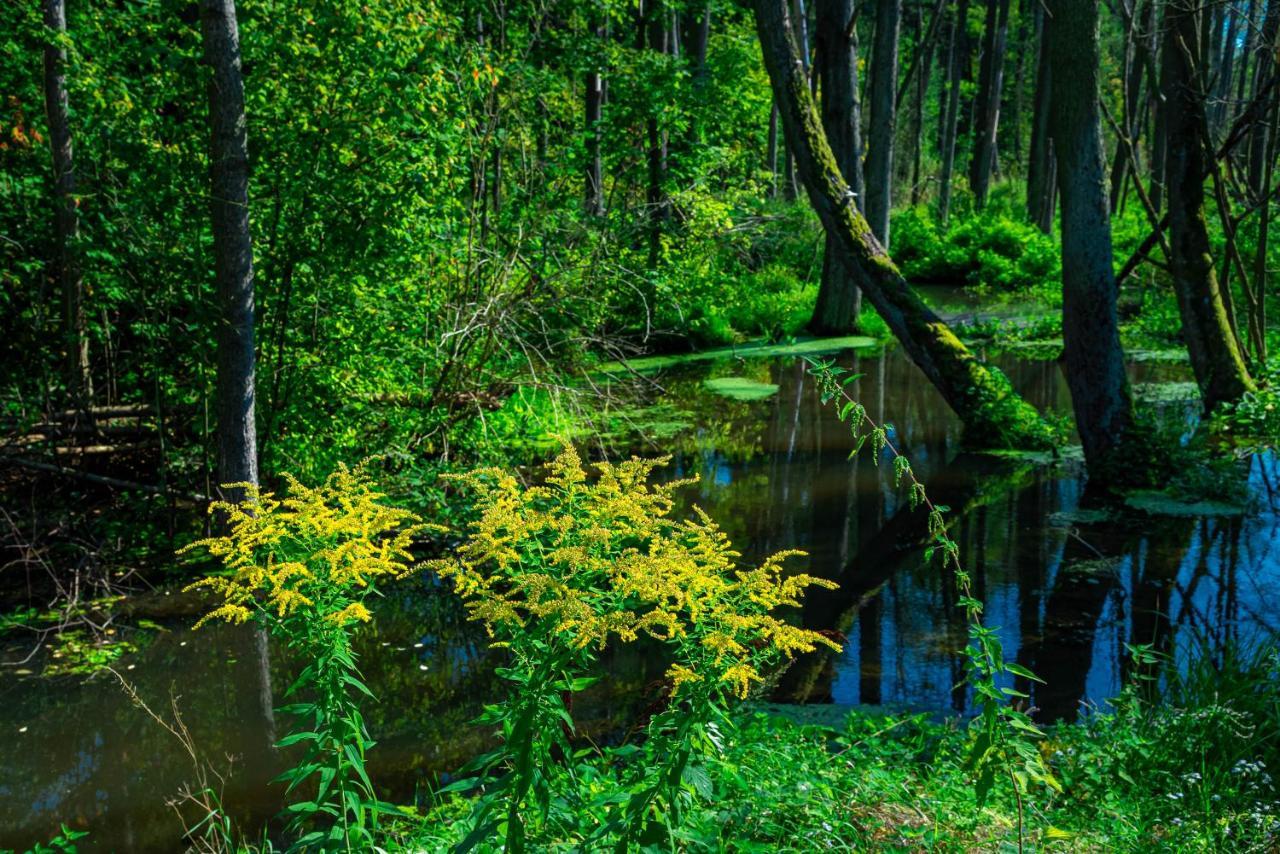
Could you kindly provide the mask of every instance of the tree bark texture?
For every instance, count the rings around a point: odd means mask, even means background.
[[[869,88],[870,109],[868,150],[866,164],[866,190],[865,213],[877,241],[887,250],[890,244],[889,217],[892,204],[893,152],[896,130],[896,97],[900,24],[902,0],[876,0],[876,20]]]
[[[1207,412],[1226,401],[1234,400],[1253,386],[1233,333],[1213,262],[1205,214],[1204,177],[1207,171],[1206,104],[1200,68],[1205,49],[1200,40],[1201,14],[1191,0],[1170,0],[1165,9],[1165,39],[1162,58],[1163,88],[1168,98],[1166,184],[1169,224],[1170,271],[1176,291],[1186,344]]]
[[[202,0],[201,11],[205,61],[212,70],[208,88],[210,133],[211,211],[217,296],[220,313],[217,341],[217,414],[218,474],[221,484],[258,483],[255,413],[254,277],[249,213],[247,131],[238,29],[234,0]],[[224,490],[224,497],[232,501],[243,500],[243,490]]]
[[[1033,109],[1027,187],[1027,216],[1046,234],[1051,232],[1055,203],[1055,168],[1049,124],[1052,87],[1052,69],[1049,59],[1047,36],[1047,20],[1043,7],[1036,3],[1035,10],[1038,51],[1036,85]]]
[[[816,67],[820,87],[823,125],[839,169],[861,208],[863,201],[861,122],[858,82],[856,33],[850,25],[853,14],[853,0],[817,0],[815,7],[817,60]],[[861,302],[861,292],[848,269],[837,256],[842,251],[838,241],[826,235],[822,277],[813,315],[809,325],[810,331],[820,335],[850,334],[857,331]]]
[[[988,5],[977,101],[974,146],[969,173],[969,181],[975,204],[979,209],[984,206],[988,195],[997,148],[997,138],[1003,86],[1004,67],[1010,6],[1009,0],[988,0]]]
[[[1100,62],[1098,34],[1098,0],[1051,0],[1046,8],[1052,82],[1050,122],[1057,167],[1057,182],[1061,199],[1064,365],[1075,416],[1091,478],[1106,479],[1115,475],[1115,453],[1129,436],[1132,422],[1132,405],[1118,329],[1116,281],[1114,277],[1110,220],[1098,101]]]
[[[60,41],[66,34],[65,0],[43,0],[44,23],[53,36],[44,48],[44,87],[56,202],[57,271],[62,299],[62,332],[66,354],[65,374],[68,393],[77,409],[87,411],[93,401],[82,271],[78,251],[79,216],[73,153],[73,143],[69,119],[69,101],[66,83],[66,52]]]
[[[952,19],[949,49],[947,97],[943,126],[941,149],[941,167],[939,181],[939,219],[944,226],[949,218],[954,169],[955,153],[959,125],[963,71],[969,60],[969,50],[966,23],[970,0],[958,0]]]

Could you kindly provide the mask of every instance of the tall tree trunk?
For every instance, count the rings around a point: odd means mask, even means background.
[[[1164,200],[1167,146],[1167,133],[1168,106],[1156,70],[1155,48],[1151,48],[1153,61],[1150,65],[1149,72],[1150,77],[1148,90],[1151,94],[1152,131],[1149,158],[1149,195],[1153,209],[1157,214],[1161,212]],[[1164,12],[1163,6],[1159,13],[1160,27],[1164,27]],[[1154,38],[1155,34],[1153,29],[1153,44],[1160,45]]]
[[[908,71],[908,77],[900,86],[898,101],[899,105],[909,85],[914,84],[915,90],[912,119],[912,136],[917,142],[912,147],[912,159],[910,204],[914,206],[920,204],[925,190],[922,169],[925,132],[924,107],[931,79],[938,32],[945,13],[945,0],[941,0],[936,7],[927,29],[924,25],[922,6],[916,6],[915,23],[915,39],[916,51]]]
[[[1052,227],[1056,186],[1055,161],[1052,155],[1052,143],[1049,124],[1052,92],[1052,72],[1047,37],[1047,19],[1042,3],[1034,2],[1036,37],[1038,48],[1036,86],[1033,110],[1027,186],[1027,216],[1047,235]]]
[[[890,245],[889,217],[892,204],[893,152],[896,133],[896,99],[900,21],[902,0],[876,0],[876,21],[870,80],[869,146],[866,164],[866,193],[865,212],[876,240],[887,250]]]
[[[1256,296],[1256,304],[1250,307],[1250,325],[1255,356],[1259,362],[1265,363],[1268,357],[1265,331],[1267,327],[1266,314],[1267,283],[1269,274],[1267,265],[1269,236],[1271,217],[1271,192],[1266,192],[1263,196],[1259,217],[1258,236],[1255,249],[1253,291]],[[1277,152],[1280,148],[1280,93],[1272,92],[1270,96],[1270,137],[1263,185],[1272,188],[1276,164]]]
[[[586,76],[585,95],[586,166],[585,173],[585,208],[589,216],[600,216],[604,210],[603,180],[601,150],[600,125],[602,117],[603,95],[603,78],[598,68],[593,66]],[[603,30],[596,26],[592,31],[594,38],[598,44],[603,38]]]
[[[54,34],[44,48],[44,87],[56,201],[57,268],[62,298],[62,335],[65,354],[65,373],[67,390],[76,408],[87,413],[92,401],[92,388],[82,272],[77,245],[79,221],[73,154],[73,144],[69,121],[69,102],[66,84],[66,52],[61,42],[66,34],[65,0],[43,0],[44,25]]]
[[[817,71],[821,92],[823,126],[841,174],[861,207],[863,194],[856,32],[852,26],[853,0],[816,0]],[[826,235],[821,282],[813,315],[809,324],[810,331],[820,335],[847,334],[857,331],[861,302],[861,292],[846,266],[837,257],[842,250],[838,241]]]
[[[986,27],[980,73],[974,147],[969,172],[969,182],[976,206],[980,209],[984,206],[988,195],[995,157],[1003,84],[1004,65],[1010,7],[1010,0],[988,0]]]
[[[939,196],[939,219],[944,226],[949,218],[954,169],[955,155],[960,115],[962,81],[965,66],[969,63],[968,35],[966,26],[969,4],[969,0],[959,0],[953,16],[950,38],[946,110],[942,120],[943,126]]]
[[[210,133],[211,213],[217,295],[220,312],[217,345],[217,404],[218,474],[221,484],[258,483],[255,414],[254,278],[249,217],[247,131],[235,0],[202,0],[201,11],[205,60],[212,72],[208,88]],[[234,502],[244,499],[243,489],[224,490],[224,497]]]
[[[1114,276],[1110,222],[1098,102],[1100,63],[1098,32],[1098,0],[1051,0],[1046,8],[1052,82],[1050,127],[1057,164],[1057,181],[1061,197],[1064,364],[1075,416],[1091,478],[1104,481],[1123,476],[1116,465],[1116,451],[1128,440],[1132,424],[1132,406],[1118,330],[1116,281]]]
[[[1110,209],[1114,213],[1119,210],[1125,184],[1129,177],[1129,157],[1124,154],[1131,144],[1135,153],[1141,126],[1141,114],[1139,110],[1141,83],[1147,64],[1152,60],[1146,53],[1147,38],[1151,28],[1154,5],[1153,0],[1140,0],[1141,5],[1136,18],[1131,19],[1124,50],[1124,60],[1121,78],[1124,82],[1122,128],[1129,138],[1128,144],[1123,140],[1116,140],[1116,151],[1112,164],[1110,187]]]
[[[1016,36],[1015,73],[1012,111],[1014,118],[1011,129],[1012,133],[1011,160],[1015,163],[1022,163],[1024,154],[1023,145],[1023,118],[1025,112],[1028,46],[1031,40],[1028,26],[1029,20],[1029,6],[1034,5],[1026,0],[1019,0],[1019,26]]]
[[[757,30],[786,136],[796,158],[797,167],[813,206],[828,233],[838,238],[844,251],[840,255],[870,301],[914,361],[958,415],[976,441],[990,445],[1043,444],[1051,439],[1037,412],[1018,396],[1004,376],[977,359],[909,286],[869,228],[840,172],[829,146],[791,38],[791,28],[785,0],[755,0]]]
[[[1227,310],[1214,267],[1205,216],[1204,175],[1208,171],[1204,80],[1200,72],[1207,48],[1201,40],[1201,13],[1195,0],[1169,0],[1165,10],[1165,38],[1162,61],[1163,90],[1168,106],[1167,197],[1169,221],[1170,272],[1174,281],[1185,339],[1207,412],[1226,401],[1234,400],[1253,386],[1228,318]]]
[[[1253,78],[1253,90],[1255,97],[1276,69],[1276,40],[1280,25],[1280,0],[1268,0],[1260,38],[1261,42]],[[1266,155],[1270,123],[1264,117],[1256,121],[1249,139],[1248,183],[1254,200],[1260,199],[1267,188],[1262,185],[1266,169]]]
[[[647,203],[649,215],[649,242],[648,265],[651,270],[657,266],[661,249],[661,236],[668,217],[669,209],[663,188],[667,165],[667,146],[666,133],[660,126],[656,115],[651,115],[646,122],[648,142],[648,166]],[[647,29],[649,49],[661,54],[667,53],[669,49],[669,31],[665,15],[660,0],[651,0],[641,5],[642,33]]]
[[[1209,117],[1211,130],[1215,133],[1224,126],[1227,119],[1227,109],[1235,67],[1241,13],[1230,4],[1225,7],[1224,12],[1228,18],[1226,34],[1221,59],[1221,65],[1218,73]]]

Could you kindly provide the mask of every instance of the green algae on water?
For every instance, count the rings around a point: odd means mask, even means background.
[[[778,392],[780,386],[770,383],[765,383],[738,376],[731,376],[704,380],[703,387],[714,393],[734,400],[747,401],[763,400],[773,396]]]

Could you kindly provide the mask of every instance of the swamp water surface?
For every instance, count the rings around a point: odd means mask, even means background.
[[[954,532],[990,624],[1000,627],[1007,653],[1048,681],[1030,692],[1043,720],[1058,719],[1115,694],[1127,673],[1127,642],[1149,642],[1170,651],[1280,630],[1280,465],[1273,454],[1247,460],[1249,500],[1241,510],[1212,505],[1176,509],[1185,515],[1103,512],[1082,504],[1084,489],[1080,463],[973,454],[962,448],[959,425],[936,393],[896,347],[843,350],[840,361],[863,376],[852,389],[875,419],[893,424],[892,439],[907,454],[934,502],[952,507]],[[803,608],[803,623],[844,636],[844,653],[804,658],[779,679],[775,699],[793,702],[867,704],[964,714],[971,702],[960,683],[965,632],[949,578],[923,559],[923,521],[893,486],[890,464],[875,465],[869,448],[850,462],[853,442],[830,408],[822,407],[801,359],[776,352],[682,363],[654,373],[661,416],[676,435],[670,476],[701,478],[686,495],[720,522],[750,563],[778,549],[799,548],[810,553],[794,567],[840,581],[839,591],[814,591]],[[136,706],[109,672],[90,677],[2,678],[0,688],[0,846],[21,848],[55,833],[59,822],[90,830],[84,850],[179,851],[181,823],[167,803],[197,779],[181,741]],[[467,723],[500,689],[482,635],[430,578],[418,577],[390,588],[371,632],[358,645],[366,681],[380,698],[366,712],[377,745],[369,762],[385,797],[403,802],[483,749],[483,735]],[[270,745],[286,725],[272,714],[294,666],[249,629],[214,626],[191,633],[192,603],[152,593],[135,607],[166,627],[149,644],[115,664],[153,711],[172,721],[175,702],[200,755],[227,780],[210,779],[234,814],[252,828],[280,808],[279,788],[266,783],[280,769]],[[636,644],[609,653],[607,678],[574,711],[581,728],[602,738],[619,738],[652,693],[665,665]],[[1044,411],[1065,412],[1070,400],[1056,362],[996,357],[1019,391]],[[1167,419],[1189,420],[1184,366],[1137,360],[1130,371],[1139,391],[1161,386]]]

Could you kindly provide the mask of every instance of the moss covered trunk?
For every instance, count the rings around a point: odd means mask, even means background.
[[[1162,87],[1168,108],[1167,120],[1166,186],[1169,217],[1170,270],[1174,283],[1186,342],[1206,410],[1212,411],[1219,403],[1234,400],[1253,386],[1233,331],[1213,263],[1205,215],[1204,176],[1208,169],[1204,85],[1201,75],[1203,48],[1200,38],[1200,8],[1185,0],[1174,0],[1166,7],[1164,44],[1162,54]]]
[[[788,145],[794,153],[798,173],[828,234],[842,246],[840,255],[866,296],[916,364],[965,424],[971,437],[988,446],[1042,446],[1051,442],[1051,432],[1034,408],[1018,397],[1003,374],[978,360],[908,284],[879,242],[875,239],[835,161],[793,43],[785,0],[755,0],[757,27]]]

